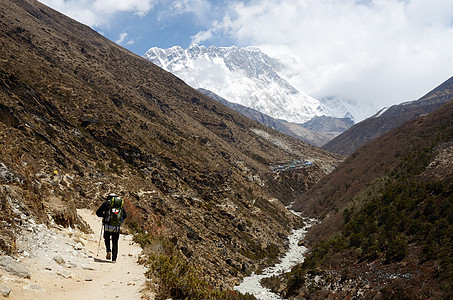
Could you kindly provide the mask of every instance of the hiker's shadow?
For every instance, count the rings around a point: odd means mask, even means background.
[[[104,259],[94,258],[94,262],[99,263],[112,263],[112,261]]]

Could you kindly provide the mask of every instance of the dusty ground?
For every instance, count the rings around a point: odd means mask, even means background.
[[[146,284],[145,267],[137,263],[138,258],[141,254],[141,248],[132,241],[132,235],[121,235],[119,242],[119,252],[117,262],[113,263],[105,259],[105,247],[102,240],[98,258],[97,252],[101,226],[100,219],[89,210],[78,210],[79,215],[93,228],[94,234],[84,234],[70,229],[58,228],[48,228],[43,225],[35,225],[32,219],[26,221],[23,234],[18,242],[21,253],[20,263],[30,270],[31,275],[30,279],[21,278],[0,270],[0,283],[11,289],[8,299],[35,299],[41,297],[48,299],[142,299],[153,299],[153,295],[143,295],[142,291]]]

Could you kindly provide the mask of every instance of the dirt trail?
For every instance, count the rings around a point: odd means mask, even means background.
[[[21,264],[28,268],[31,274],[31,279],[20,278],[0,270],[0,282],[11,289],[8,299],[30,299],[40,297],[51,299],[141,299],[146,280],[144,274],[147,270],[136,262],[141,254],[141,248],[132,241],[132,235],[120,235],[119,246],[119,252],[117,262],[113,263],[105,259],[105,247],[102,239],[98,258],[96,257],[101,227],[100,219],[88,210],[78,210],[79,215],[90,225],[95,234],[85,234],[75,231],[64,229],[50,229],[43,225],[35,225],[31,221],[18,244],[22,253]],[[144,299],[154,299],[153,295],[147,295]],[[59,257],[63,260],[58,263]]]

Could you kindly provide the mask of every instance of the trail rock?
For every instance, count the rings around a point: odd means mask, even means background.
[[[33,283],[23,287],[25,289],[35,291],[45,292],[45,288],[44,290],[40,285]]]
[[[9,273],[20,277],[28,278],[32,277],[28,269],[18,262],[9,256],[3,256],[1,257],[0,258],[0,268],[1,268]]]
[[[58,255],[54,257],[53,260],[57,262],[60,265],[64,265],[66,263],[62,256],[60,255]]]
[[[77,266],[78,265],[72,262],[67,262],[64,266],[64,267],[69,268],[76,268]]]
[[[84,247],[81,242],[78,242],[74,247],[75,250],[82,250]]]
[[[8,287],[0,284],[0,294],[4,297],[8,297],[11,291],[12,290]]]
[[[67,278],[72,278],[72,274],[69,272],[65,270],[61,270],[57,272],[57,275],[59,275],[63,277],[64,278],[69,279]]]

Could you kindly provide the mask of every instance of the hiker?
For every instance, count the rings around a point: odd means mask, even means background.
[[[114,262],[116,262],[118,251],[118,243],[120,231],[120,227],[122,223],[127,216],[126,212],[124,209],[124,200],[120,197],[113,193],[111,193],[106,197],[106,201],[100,206],[96,212],[96,215],[103,218],[104,238],[106,249],[107,254],[105,259],[110,259]],[[110,246],[110,240],[112,240],[112,249]]]

